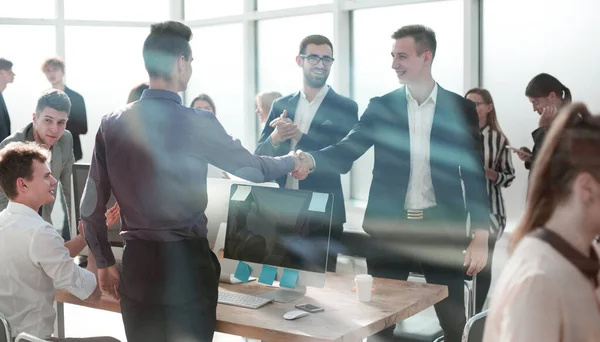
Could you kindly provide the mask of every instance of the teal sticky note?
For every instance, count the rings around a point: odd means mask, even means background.
[[[234,277],[241,281],[245,283],[247,283],[252,272],[252,268],[247,264],[241,261],[240,261],[237,266],[236,271],[234,275]]]
[[[267,265],[263,265],[261,271],[261,273],[259,277],[258,282],[268,285],[272,285],[274,280],[275,280],[277,273],[277,268]]]
[[[280,283],[281,288],[282,287],[291,288],[295,288],[297,283],[299,274],[297,270],[288,269],[284,269]]]
[[[308,210],[311,211],[321,212],[325,212],[327,203],[329,196],[328,194],[324,193],[313,192],[311,202],[310,202]]]

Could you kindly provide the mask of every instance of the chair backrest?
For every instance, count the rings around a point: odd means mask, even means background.
[[[15,342],[47,342],[47,340],[43,340],[39,338],[29,334],[25,333],[21,333],[16,337]]]
[[[475,315],[468,320],[463,331],[462,342],[482,342],[485,324],[486,319],[488,314],[488,309],[482,312]]]
[[[12,337],[9,323],[5,316],[1,313],[0,314],[0,342],[11,342]]]

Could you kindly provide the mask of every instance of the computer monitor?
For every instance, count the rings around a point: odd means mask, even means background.
[[[219,227],[222,222],[226,222],[229,202],[229,192],[232,184],[240,184],[253,185],[278,188],[278,183],[265,183],[257,184],[237,178],[231,179],[207,178],[207,195],[208,201],[205,211],[208,221],[207,227],[208,231],[208,238],[211,248],[214,246]],[[73,184],[75,199],[75,211],[77,222],[80,218],[79,208],[85,186],[88,176],[90,165],[85,163],[77,163],[73,165]],[[117,260],[121,260],[122,256],[123,239],[119,235],[121,225],[118,221],[114,226],[109,229],[109,239],[112,250]],[[106,208],[111,208],[116,201],[112,193]],[[76,225],[72,225],[71,236],[76,236],[78,233]],[[81,255],[87,255],[87,247],[82,251]]]
[[[90,164],[86,163],[75,163],[73,166],[73,185],[74,193],[76,222],[80,221],[80,205],[87,180],[89,172]],[[121,236],[119,235],[121,227],[120,220],[117,223],[108,229],[108,238],[114,255],[117,260],[122,260],[122,257],[124,242]],[[107,209],[111,208],[116,202],[116,201],[112,193],[107,204]],[[71,236],[73,237],[79,234],[76,223],[71,226]],[[88,249],[87,247],[79,254],[88,256]]]
[[[306,286],[323,287],[325,283],[332,215],[333,195],[324,193],[286,189],[277,189],[235,184],[231,186],[225,242],[224,257],[221,262],[222,274],[234,274],[239,262],[242,261],[252,268],[251,276],[260,277],[263,264],[277,267],[277,279],[281,280],[282,275],[285,268],[298,271],[298,277],[295,289],[285,289],[281,287],[277,290],[263,295],[281,302],[288,302],[303,296],[306,291]]]
[[[235,184],[254,185],[259,186],[277,188],[279,187],[277,183],[271,182],[256,184],[236,177],[232,179],[214,178],[207,178],[207,206],[205,210],[205,214],[207,217],[207,227],[208,233],[207,237],[211,249],[214,249],[215,243],[222,246],[224,242],[216,243],[217,235],[221,224],[227,221],[227,215],[228,211],[231,185]]]

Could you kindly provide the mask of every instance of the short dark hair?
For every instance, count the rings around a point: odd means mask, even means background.
[[[179,22],[173,21],[165,21],[167,22],[156,23],[151,25],[151,31],[144,43],[143,48],[143,56],[146,69],[151,78],[162,78],[166,80],[171,80],[171,71],[180,56],[184,56],[185,60],[189,60],[191,53],[191,47],[189,43],[193,34],[189,27]]]
[[[202,93],[193,99],[190,105],[190,107],[193,107],[195,102],[200,100],[205,101],[210,105],[213,110],[213,114],[217,115],[216,114],[216,108],[214,102],[210,96],[206,94]]]
[[[36,110],[36,114],[39,115],[47,106],[58,111],[70,113],[71,106],[71,102],[67,94],[60,90],[56,89],[51,89],[43,92],[39,98],[37,103]]]
[[[4,58],[0,58],[0,70],[8,70],[12,69],[13,65],[14,64],[10,61]]]
[[[563,104],[567,104],[572,102],[572,98],[570,90],[555,77],[546,73],[541,73],[532,78],[526,88],[525,95],[532,98],[547,97],[550,93],[554,92],[558,98],[560,98],[563,102]]]
[[[48,67],[55,67],[59,69],[64,72],[65,70],[65,65],[64,60],[58,57],[47,58],[42,64],[41,69],[42,72],[45,72]]]
[[[401,27],[392,34],[392,39],[399,39],[407,37],[412,37],[417,45],[417,52],[419,56],[426,51],[431,51],[433,56],[432,59],[435,57],[437,45],[436,35],[434,31],[430,28],[426,26],[422,25],[409,25]]]
[[[131,103],[139,100],[144,90],[149,89],[149,85],[146,83],[141,83],[132,89],[129,94],[128,98],[127,103]]]
[[[306,53],[306,49],[309,44],[320,45],[328,45],[331,49],[333,55],[333,46],[330,40],[326,37],[322,35],[309,35],[302,40],[299,47],[299,55],[305,54]]]
[[[16,181],[20,178],[31,180],[33,176],[33,161],[36,160],[44,164],[49,158],[49,151],[34,142],[12,142],[0,150],[0,186],[6,197],[12,200],[18,196]]]

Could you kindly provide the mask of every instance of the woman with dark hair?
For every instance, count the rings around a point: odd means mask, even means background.
[[[214,102],[211,97],[206,94],[200,94],[195,98],[193,99],[189,107],[201,109],[211,112],[216,116],[216,108]]]
[[[473,88],[466,93],[465,97],[475,103],[482,137],[484,157],[484,164],[487,181],[487,188],[489,200],[491,233],[489,236],[488,261],[485,267],[477,276],[476,299],[476,311],[480,312],[483,308],[491,284],[492,266],[492,259],[495,243],[500,237],[506,225],[506,213],[505,204],[502,193],[502,188],[510,186],[515,176],[515,172],[510,151],[506,147],[508,140],[500,127],[492,97],[488,90],[480,88]]]
[[[539,126],[532,134],[534,142],[533,150],[530,150],[526,147],[522,147],[517,153],[520,159],[524,161],[526,169],[530,170],[532,165],[541,146],[548,128],[555,118],[558,111],[564,106],[571,103],[572,99],[570,90],[555,77],[545,73],[541,73],[533,78],[527,86],[525,93],[532,105],[534,110],[540,115]]]
[[[129,94],[128,98],[127,103],[131,103],[139,100],[144,90],[149,89],[149,87],[148,83],[141,83],[132,89]]]
[[[600,115],[592,116],[584,104],[576,104],[563,109],[550,128],[531,175],[531,185],[525,213],[512,237],[511,246],[512,254],[496,286],[489,315],[487,319],[484,342],[507,341],[544,341],[548,342],[585,341],[597,341],[600,334],[600,290],[597,285],[600,279],[598,259],[599,247],[597,237],[600,232]]]

